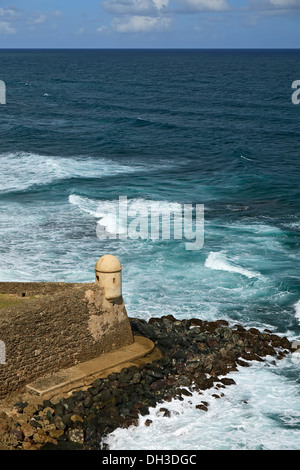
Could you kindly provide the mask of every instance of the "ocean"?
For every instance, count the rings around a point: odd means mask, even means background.
[[[94,282],[94,265],[100,256],[109,253],[118,256],[123,266],[123,296],[129,317],[148,318],[170,314],[179,319],[195,317],[211,321],[225,318],[229,323],[269,330],[292,340],[300,340],[300,284],[299,280],[300,202],[300,107],[292,103],[292,83],[300,78],[300,50],[0,50],[0,79],[6,83],[6,105],[0,105],[0,281],[39,281]],[[300,448],[300,400],[299,359],[294,355],[277,362],[270,358],[231,374],[237,385],[227,388],[222,399],[212,397],[213,391],[205,391],[205,397],[210,405],[207,413],[195,409],[193,397],[167,404],[172,417],[162,417],[158,407],[151,409],[152,428],[144,426],[145,417],[140,417],[140,426],[115,431],[108,438],[110,449],[182,449],[295,450]],[[158,237],[151,237],[149,215],[155,213],[167,218],[173,203],[178,208],[203,206],[203,244],[187,250],[187,239],[175,237],[172,228],[168,237],[163,237],[162,226]],[[120,198],[127,199],[136,236],[122,236],[115,231]]]

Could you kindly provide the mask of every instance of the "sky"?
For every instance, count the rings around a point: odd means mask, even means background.
[[[300,48],[300,0],[71,0],[0,0],[0,48],[218,48]]]

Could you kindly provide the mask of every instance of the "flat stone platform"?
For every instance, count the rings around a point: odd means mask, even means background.
[[[78,364],[67,369],[61,370],[46,376],[26,385],[26,390],[31,394],[39,396],[43,396],[61,391],[66,392],[86,384],[90,384],[95,378],[99,378],[106,375],[120,366],[129,366],[131,362],[151,354],[155,347],[152,341],[147,338],[139,336],[134,336],[134,342],[130,345],[109,353],[104,354],[98,357],[83,363]]]

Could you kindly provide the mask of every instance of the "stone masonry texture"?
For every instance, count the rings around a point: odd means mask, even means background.
[[[133,336],[122,297],[117,303],[112,304],[105,299],[102,289],[95,284],[37,283],[0,283],[0,293],[14,295],[25,300],[10,307],[0,309],[0,340],[5,343],[6,351],[6,364],[0,364],[0,398],[5,396],[9,393],[23,388],[26,384],[40,377],[91,359],[105,353],[113,351],[133,343]]]

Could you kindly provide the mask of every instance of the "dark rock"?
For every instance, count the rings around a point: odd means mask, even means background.
[[[13,405],[17,412],[19,413],[23,413],[24,407],[25,409],[28,405],[28,402],[25,402],[19,401],[17,402]]]
[[[292,344],[286,337],[282,337],[284,338],[281,338],[281,342],[280,346],[285,349],[290,350],[292,349]]]
[[[42,428],[42,426],[39,422],[39,421],[34,418],[31,418],[30,423],[31,426],[35,428]]]
[[[161,319],[163,320],[165,319],[171,322],[175,322],[177,321],[175,317],[172,315],[165,315],[167,316],[162,316]]]
[[[131,380],[133,384],[137,384],[141,382],[142,378],[142,376],[140,372],[136,372],[132,377],[132,380]]]
[[[43,403],[43,408],[49,408],[53,407],[53,405],[51,401],[49,400],[44,400]]]
[[[60,416],[63,415],[64,411],[64,408],[62,403],[59,403],[53,406],[52,404],[53,408],[54,406],[54,411],[56,416]]]
[[[81,391],[74,391],[72,394],[72,399],[77,401],[84,400],[86,398],[87,394],[88,393],[83,391],[79,390]]]
[[[237,330],[242,331],[246,331],[246,330],[243,326],[239,324],[235,324],[234,326]]]
[[[71,417],[73,416],[73,412],[69,412],[71,413],[65,413],[61,418],[62,421],[66,428],[67,427],[68,427],[72,425],[72,422]]]
[[[83,404],[84,408],[90,408],[92,406],[93,402],[93,398],[90,396],[88,396],[84,399]]]
[[[144,416],[149,414],[149,408],[145,405],[143,405],[140,409],[140,413],[143,417]]]
[[[103,390],[98,396],[101,397],[101,401],[106,402],[110,399],[112,395],[111,396],[111,391],[108,389]]]
[[[221,325],[228,326],[229,325],[228,321],[224,320],[217,320],[216,323]]]
[[[157,340],[158,336],[155,330],[151,324],[146,322],[146,321],[134,319],[135,320],[131,320],[131,327],[133,332],[142,336],[144,336],[152,340],[153,341]]]
[[[22,430],[23,429],[12,429],[10,432],[11,436],[18,441],[23,441],[24,439],[24,434]]]
[[[98,439],[97,426],[97,417],[94,413],[86,419],[85,424],[85,440],[92,443],[96,443]]]
[[[157,341],[158,347],[164,349],[171,349],[174,344],[174,342],[172,338],[168,336],[164,336],[166,337],[161,338]]]
[[[250,328],[248,331],[253,334],[255,335],[259,335],[261,334],[259,330],[255,328]]]
[[[103,379],[99,378],[100,379],[96,379],[93,383],[92,385],[97,388],[98,388],[99,392],[103,384]]]
[[[225,388],[225,385],[221,384],[216,384],[216,388],[218,389],[223,388]]]
[[[238,365],[242,366],[243,367],[249,367],[250,365],[249,363],[240,359],[237,359],[236,361]]]
[[[182,388],[181,391],[181,395],[188,396],[192,396],[193,394],[191,392],[184,388]]]
[[[220,383],[221,381],[225,386],[230,385],[236,384],[236,383],[233,379],[229,378],[224,378],[220,379]]]
[[[67,427],[66,426],[61,416],[55,416],[53,421],[54,425],[55,423],[56,429],[63,430]]]
[[[196,408],[197,409],[202,410],[206,412],[208,411],[208,410],[207,406],[203,405],[204,404],[200,404],[195,406]]]
[[[201,319],[196,318],[192,318],[190,321],[190,325],[193,326],[202,326],[203,322]]]

